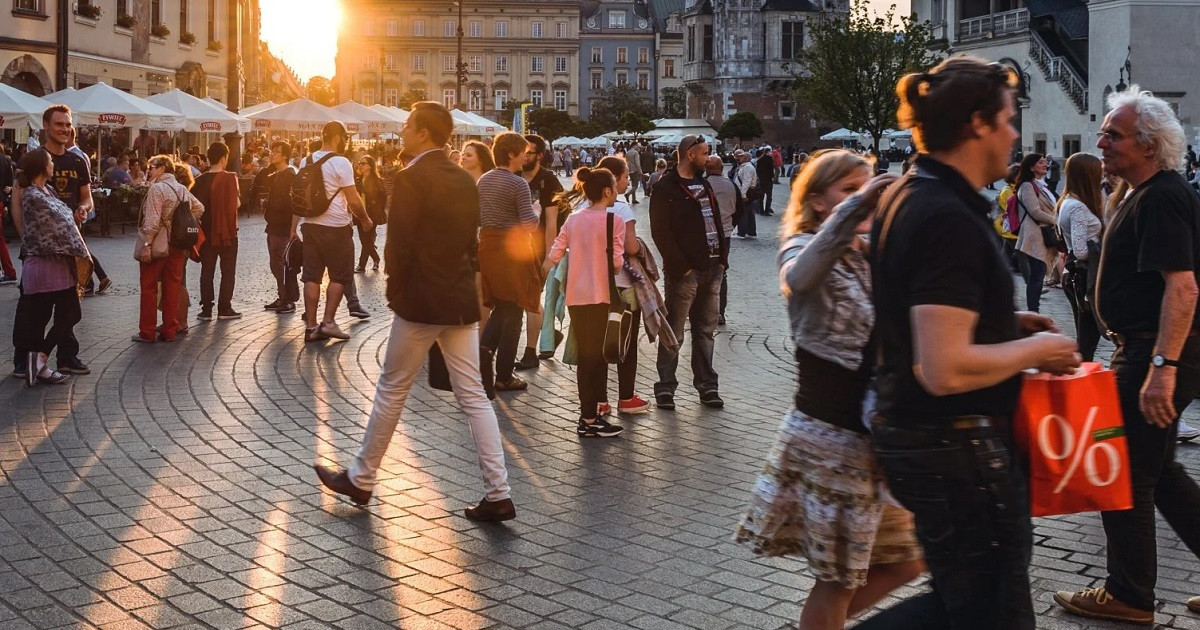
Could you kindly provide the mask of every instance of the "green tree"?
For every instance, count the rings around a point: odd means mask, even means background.
[[[620,116],[617,130],[634,134],[635,138],[654,129],[655,127],[651,119],[637,112],[627,111]]]
[[[632,131],[632,129],[622,129],[622,122],[634,122],[636,118],[626,117],[631,114],[649,120],[656,117],[653,105],[632,84],[610,85],[600,90],[597,94],[598,98],[593,102],[590,121],[602,127],[606,131]]]
[[[735,138],[742,141],[750,140],[762,136],[764,132],[762,124],[757,115],[749,111],[735,113],[725,120],[718,132],[719,138]]]
[[[663,118],[683,118],[686,114],[686,106],[687,92],[686,88],[680,87],[669,87],[661,89],[661,105],[660,112]]]
[[[593,122],[580,120],[575,120],[567,133],[578,138],[592,138],[604,134],[608,130]]]
[[[867,0],[856,0],[849,14],[831,14],[818,21],[810,21],[809,34],[811,45],[798,55],[796,64],[784,64],[796,77],[796,97],[820,117],[850,129],[864,132],[871,136],[876,148],[885,130],[896,126],[896,112],[900,102],[894,88],[902,75],[930,68],[940,56],[928,22],[918,22],[914,14],[896,19],[896,6],[892,5],[882,17],[870,9]]]
[[[408,109],[415,103],[427,100],[427,96],[424,90],[410,88],[410,89],[400,95],[397,104],[399,108]]]
[[[308,81],[305,88],[307,98],[322,105],[329,106],[335,105],[335,94],[330,81],[327,77],[315,76]]]
[[[570,129],[574,126],[574,122],[566,112],[557,110],[552,107],[545,107],[528,111],[527,128],[540,135],[550,142],[570,134]]]

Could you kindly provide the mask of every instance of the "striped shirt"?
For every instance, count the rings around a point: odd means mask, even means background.
[[[496,168],[484,174],[478,181],[478,189],[481,217],[480,228],[507,228],[521,226],[537,226],[539,219],[538,214],[532,209],[532,199],[529,185],[524,178],[506,169]]]

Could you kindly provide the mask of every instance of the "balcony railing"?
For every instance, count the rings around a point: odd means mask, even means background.
[[[1057,82],[1071,100],[1080,114],[1085,113],[1087,109],[1087,85],[1065,58],[1055,55],[1041,37],[1034,31],[1030,31],[1030,57],[1042,72],[1048,82]]]
[[[962,20],[959,24],[959,41],[990,38],[1000,35],[1021,32],[1029,28],[1029,11],[1025,8],[1018,9]]]

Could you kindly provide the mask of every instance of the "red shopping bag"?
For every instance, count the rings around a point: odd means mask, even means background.
[[[1030,459],[1030,487],[1032,514],[1036,516],[1128,509],[1132,507],[1132,493],[1128,449],[1114,374],[1098,363],[1085,363],[1072,375],[1025,374],[1014,424],[1015,437]]]

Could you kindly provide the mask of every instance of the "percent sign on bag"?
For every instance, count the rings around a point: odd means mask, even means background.
[[[1087,363],[1072,375],[1056,377],[1045,374],[1027,374],[1024,379],[1018,409],[1014,417],[1014,430],[1019,442],[1029,455],[1031,507],[1034,516],[1044,516],[1081,512],[1129,509],[1132,505],[1128,449],[1113,373],[1094,363]]]

